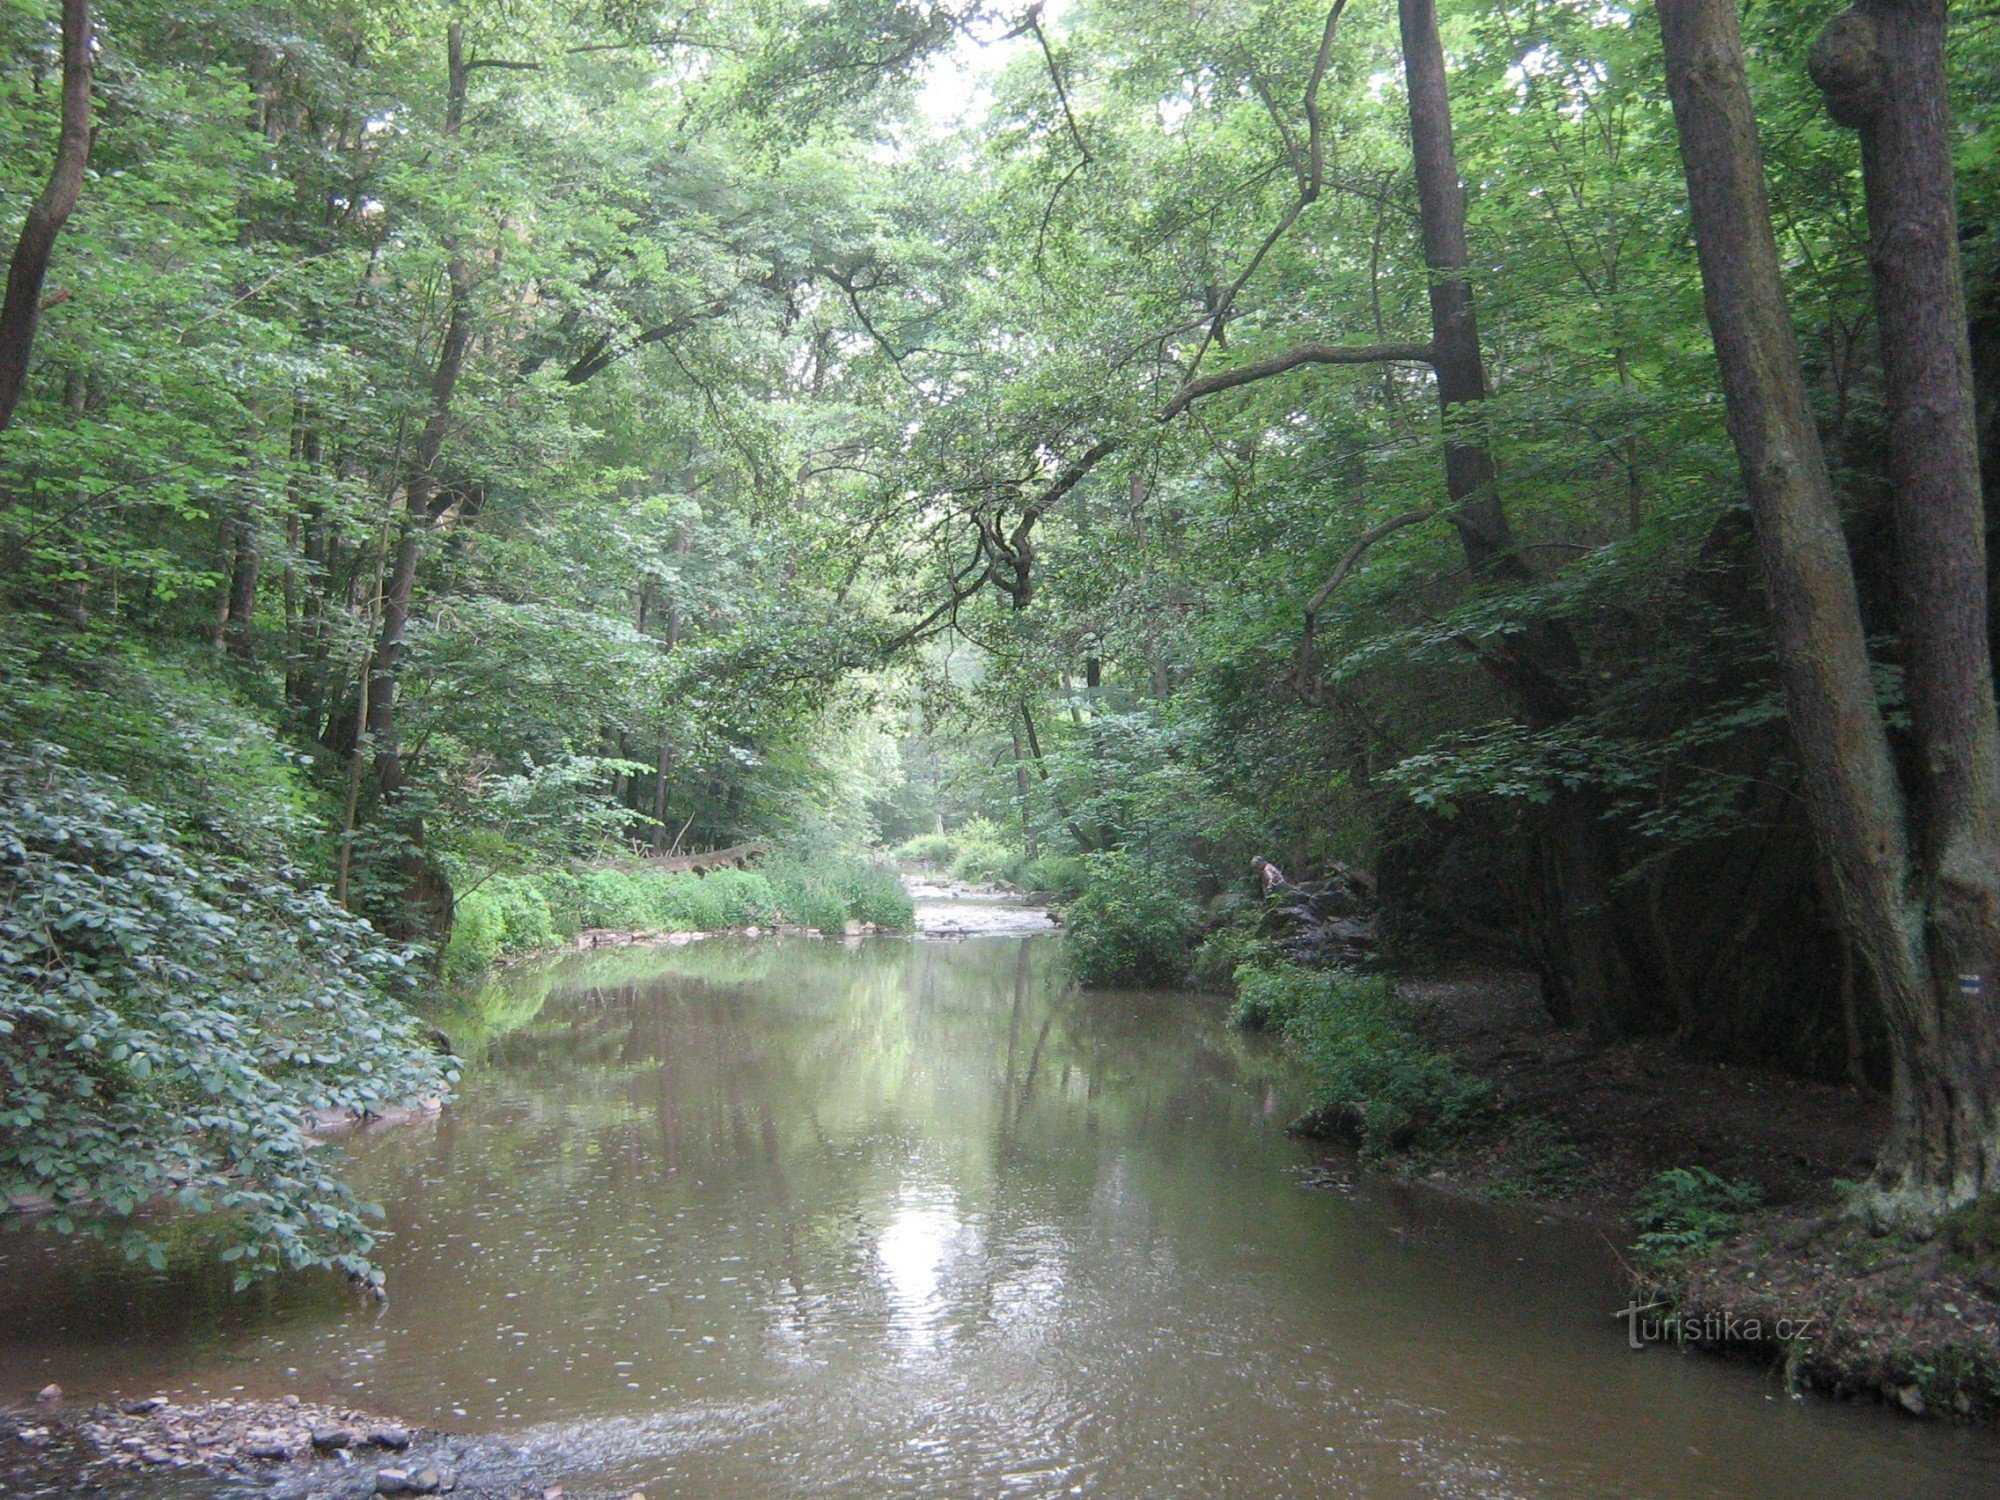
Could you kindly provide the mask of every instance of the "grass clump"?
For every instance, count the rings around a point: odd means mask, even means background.
[[[1505,1173],[1495,1190],[1501,1198],[1546,1200],[1568,1197],[1588,1186],[1593,1175],[1586,1156],[1544,1119],[1528,1119],[1514,1129],[1506,1147]]]
[[[500,959],[546,950],[589,928],[648,933],[716,931],[788,921],[838,934],[850,920],[893,930],[907,930],[915,920],[911,901],[894,873],[855,857],[818,854],[775,860],[764,870],[722,869],[705,874],[608,867],[574,871],[561,869],[460,879],[453,930],[441,956],[444,974],[456,980],[478,974]]]
[[[1076,976],[1087,986],[1177,985],[1187,977],[1199,928],[1198,912],[1173,872],[1138,861],[1124,851],[1091,854],[1086,860],[1086,885],[1067,910],[1067,956]]]
[[[784,919],[825,932],[839,933],[849,920],[899,932],[914,925],[913,903],[894,872],[856,856],[820,854],[808,856],[779,856],[766,867],[777,907]]]
[[[1379,1157],[1398,1150],[1438,1144],[1465,1133],[1491,1116],[1493,1098],[1490,1086],[1429,1045],[1414,1029],[1408,1009],[1383,976],[1309,970],[1292,965],[1247,966],[1237,971],[1238,996],[1231,1020],[1240,1027],[1278,1031],[1308,1065],[1315,1081],[1314,1114],[1327,1128],[1356,1137],[1367,1156]]]
[[[1659,1174],[1638,1196],[1632,1222],[1637,1234],[1634,1248],[1640,1260],[1654,1270],[1664,1270],[1720,1247],[1733,1233],[1741,1216],[1762,1202],[1762,1190],[1754,1183],[1726,1179],[1706,1167],[1674,1167]]]

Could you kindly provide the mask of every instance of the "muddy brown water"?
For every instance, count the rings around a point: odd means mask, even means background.
[[[1762,1371],[1671,1350],[1628,1351],[1614,1313],[1624,1300],[1610,1256],[1576,1228],[1350,1173],[1344,1190],[1303,1186],[1313,1155],[1281,1130],[1299,1103],[1298,1081],[1267,1045],[1226,1031],[1217,1001],[1076,991],[1062,982],[1053,934],[950,941],[761,939],[599,954],[505,976],[465,1002],[449,1026],[470,1061],[460,1101],[439,1119],[355,1142],[354,1175],[387,1208],[389,1303],[366,1307],[317,1278],[237,1296],[197,1262],[157,1276],[25,1236],[0,1240],[0,1400],[20,1400],[53,1379],[76,1401],[157,1391],[338,1399],[471,1435],[459,1494],[509,1494],[560,1482],[568,1493],[668,1496],[1552,1496],[1939,1497],[2000,1495],[2000,1444],[1991,1436],[1783,1394]]]

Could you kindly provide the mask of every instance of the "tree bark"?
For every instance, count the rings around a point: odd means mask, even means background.
[[[1852,568],[1786,305],[1734,0],[1657,0],[1710,325],[1762,561],[1780,671],[1811,821],[1839,903],[1841,923],[1874,978],[1891,1044],[1892,1130],[1877,1170],[1875,1206],[1921,1218],[1996,1186],[1995,954],[1990,834],[1995,786],[1970,787],[1993,729],[1990,687],[1967,706],[1916,701],[1938,689],[1911,684],[1921,813],[1907,807],[1874,688]],[[1977,509],[1952,521],[1953,409],[1966,411],[1963,324],[1941,336],[1937,310],[1908,303],[1957,293],[1951,240],[1906,227],[1905,212],[1934,215],[1951,190],[1943,147],[1942,55],[1918,56],[1941,43],[1941,3],[1896,8],[1900,65],[1884,70],[1873,106],[1834,88],[1836,117],[1855,119],[1853,109],[1930,112],[1930,123],[1906,118],[1886,134],[1909,159],[1894,164],[1878,210],[1879,152],[1869,189],[1885,367],[1896,361],[1889,399],[1925,409],[1891,414],[1912,426],[1891,444],[1897,475],[1948,513],[1908,519],[1912,493],[1895,502],[1906,609],[1912,634],[1944,631],[1952,661],[1924,666],[1959,683],[1973,666],[1990,678],[1985,652],[1964,645],[1965,632],[1984,642],[1984,566],[1967,579],[1959,554],[1979,555]],[[1823,83],[1840,83],[1839,59],[1816,47],[1813,70]],[[1920,432],[1945,445],[1946,457],[1902,451]],[[1932,260],[1925,271],[1881,265],[1906,254]],[[1945,557],[1913,557],[1921,538],[1946,549]],[[1959,788],[1959,807],[1934,805],[1945,788]],[[1929,178],[1913,188],[1898,173]],[[1961,860],[1942,882],[1945,859]]]
[[[221,643],[231,656],[244,663],[251,663],[255,657],[254,618],[261,563],[260,546],[260,517],[254,501],[247,500],[230,524],[233,541],[233,561],[228,584]]]
[[[1913,736],[1909,837],[1917,858],[1912,899],[1921,913],[1928,983],[1924,992],[1889,991],[1887,1002],[1892,1057],[1910,1086],[1895,1099],[1895,1127],[1881,1166],[1883,1187],[1898,1197],[1955,1201],[2000,1184],[2000,713],[1996,713],[1988,623],[1988,586],[1967,314],[1960,263],[1945,56],[1946,0],[1864,0],[1829,24],[1812,51],[1810,66],[1836,120],[1859,129],[1886,403],[1901,622]]]
[[[9,267],[4,303],[0,303],[0,433],[10,424],[24,388],[39,318],[43,283],[59,232],[78,201],[91,144],[91,92],[94,67],[92,14],[89,0],[63,0],[61,121],[54,164],[45,187],[27,213]]]
[[[1449,515],[1473,575],[1500,582],[1527,583],[1534,575],[1520,555],[1498,487],[1480,411],[1487,394],[1474,293],[1466,274],[1469,252],[1464,191],[1457,165],[1444,57],[1434,0],[1399,0],[1399,16],[1422,237],[1429,274],[1433,333],[1431,351],[1442,421]],[[1615,865],[1597,796],[1561,789],[1535,819],[1544,881],[1535,945],[1552,1012],[1560,1022],[1582,1025],[1603,1040],[1644,1025],[1630,970],[1617,938],[1610,876]],[[1571,632],[1561,620],[1540,620],[1511,640],[1480,655],[1531,726],[1544,729],[1572,718],[1578,709],[1581,657]]]
[[[1024,855],[1031,860],[1038,856],[1032,821],[1030,777],[1020,724],[1010,725],[1014,759],[1013,769],[1016,799]]]
[[[405,770],[396,733],[397,676],[405,646],[417,567],[424,541],[434,524],[433,504],[440,489],[434,470],[448,435],[454,393],[472,337],[470,271],[455,238],[447,238],[449,294],[446,324],[431,382],[429,411],[404,481],[405,503],[392,567],[384,594],[380,634],[371,664],[367,731],[373,739],[377,780],[382,795],[392,795],[404,782]],[[468,76],[461,25],[453,23],[448,30],[448,85],[445,136],[456,137],[461,129]]]

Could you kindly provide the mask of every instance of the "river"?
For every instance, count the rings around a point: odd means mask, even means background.
[[[568,1495],[765,1496],[1545,1496],[1944,1497],[2000,1494],[2000,1444],[1991,1436],[1783,1394],[1764,1372],[1703,1356],[1624,1347],[1619,1277],[1603,1245],[1573,1227],[1341,1169],[1307,1183],[1319,1153],[1282,1133],[1299,1103],[1298,1080],[1267,1043],[1226,1031],[1216,1000],[1078,991],[1062,982],[1055,935],[993,935],[959,941],[738,939],[587,955],[499,977],[448,1024],[469,1062],[459,1101],[441,1117],[354,1142],[356,1181],[387,1207],[387,1304],[363,1305],[323,1278],[298,1278],[232,1298],[223,1272],[190,1265],[159,1276],[24,1236],[0,1242],[0,1397],[17,1400],[54,1379],[74,1397],[300,1392],[471,1434],[460,1495],[514,1495],[560,1482]]]

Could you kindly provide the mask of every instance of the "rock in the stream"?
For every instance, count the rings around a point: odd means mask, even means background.
[[[166,1398],[156,1395],[121,1403],[118,1408],[122,1413],[132,1416],[146,1416],[168,1405]]]
[[[377,1494],[387,1496],[416,1495],[430,1495],[449,1492],[456,1487],[455,1478],[447,1471],[430,1466],[414,1470],[392,1468],[379,1471],[376,1477]]]
[[[50,1383],[40,1390],[37,1395],[37,1401],[44,1404],[52,1404],[61,1402],[64,1393],[61,1385]]]
[[[370,1444],[395,1451],[407,1449],[410,1443],[410,1435],[407,1429],[393,1424],[379,1424],[368,1429],[367,1440]]]
[[[292,1456],[290,1446],[282,1435],[262,1430],[253,1430],[246,1433],[240,1445],[241,1452],[251,1457],[270,1460],[286,1460]]]
[[[351,1427],[335,1425],[313,1427],[310,1433],[310,1442],[314,1449],[322,1451],[334,1451],[353,1447],[362,1441],[361,1434]]]

